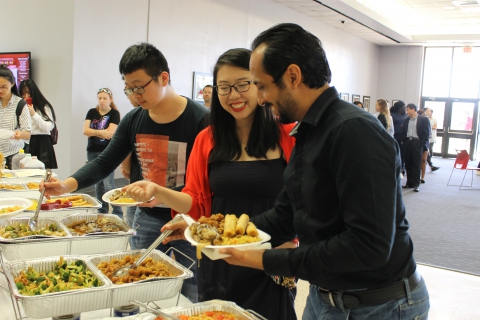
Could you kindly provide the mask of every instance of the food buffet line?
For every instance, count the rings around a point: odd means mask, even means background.
[[[123,266],[132,264],[146,250],[127,250],[129,238],[135,235],[135,230],[115,215],[96,213],[101,204],[97,199],[86,194],[71,194],[40,200],[39,184],[46,170],[28,169],[23,170],[3,170],[0,184],[0,292],[0,305],[5,305],[1,295],[10,297],[15,319],[81,319],[109,319],[109,317],[142,313],[130,316],[125,319],[166,319],[168,317],[156,315],[154,310],[160,310],[168,314],[186,319],[190,316],[215,312],[232,315],[231,319],[265,319],[251,311],[243,310],[232,302],[214,301],[193,304],[180,294],[183,281],[193,276],[191,271],[162,252],[154,249],[138,267],[123,276],[115,276],[113,272]],[[33,232],[29,227],[29,222],[32,216],[40,205],[38,224]],[[149,310],[137,307],[133,301],[149,303],[155,307]],[[124,206],[133,206],[137,202],[125,200]],[[268,235],[261,233],[262,242],[268,240]]]

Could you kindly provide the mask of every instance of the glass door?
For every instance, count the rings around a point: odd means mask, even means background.
[[[435,155],[443,157],[456,157],[456,149],[464,150],[465,148],[472,158],[476,151],[478,116],[478,100],[441,98],[423,98],[422,100],[422,108],[431,108],[433,111],[433,117],[437,119],[437,137],[433,152]]]

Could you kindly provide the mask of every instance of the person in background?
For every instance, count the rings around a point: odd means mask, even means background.
[[[398,144],[400,148],[401,162],[401,170],[402,180],[405,173],[405,164],[403,150],[403,122],[407,117],[405,107],[405,103],[401,100],[396,102],[390,109],[390,113],[392,117],[393,121],[394,131],[394,137]]]
[[[394,135],[394,130],[393,119],[388,108],[388,103],[386,100],[382,99],[378,99],[375,106],[376,110],[379,114],[377,118],[387,131],[393,138]]]
[[[52,106],[43,95],[35,83],[32,79],[22,80],[19,86],[19,91],[22,97],[27,101],[31,97],[31,103],[27,104],[31,118],[31,135],[29,145],[29,153],[33,156],[37,156],[38,159],[45,164],[45,168],[56,169],[58,168],[55,152],[50,136],[50,132],[54,128],[56,119],[55,113]]]
[[[441,168],[439,167],[435,167],[432,162],[434,143],[435,145],[437,132],[438,123],[437,119],[433,117],[433,111],[432,109],[427,107],[425,110],[426,114],[429,119],[431,127],[431,132],[432,130],[431,136],[429,142],[429,154],[427,160],[432,172],[437,170]]]
[[[428,160],[429,149],[430,147],[428,139],[425,145],[424,144],[423,151],[421,161],[421,174],[420,183],[425,183],[425,176],[427,160]],[[421,116],[426,117],[425,110],[423,109],[421,109],[417,112],[419,116]],[[431,137],[431,132],[430,134],[430,139]]]
[[[83,134],[88,137],[87,154],[87,161],[90,162],[94,160],[102,154],[109,144],[115,132],[120,121],[120,114],[113,100],[113,95],[110,89],[106,88],[100,88],[97,93],[98,104],[96,108],[89,109],[84,122]],[[102,207],[98,209],[99,213],[109,214],[109,204],[102,200],[103,194],[116,188],[114,180],[114,172],[111,172],[108,176],[95,184],[95,191],[97,199],[102,203]],[[112,213],[123,219],[123,212],[121,207],[112,205]]]
[[[358,106],[359,107],[363,109],[363,104],[359,101],[354,101],[353,104]]]
[[[231,49],[221,55],[216,62],[213,74],[215,93],[212,98],[210,118],[210,126],[199,134],[195,142],[187,170],[188,180],[182,192],[177,192],[146,181],[137,182],[123,189],[135,199],[142,201],[149,200],[153,195],[158,200],[178,212],[184,212],[197,219],[202,216],[209,216],[213,213],[225,213],[234,214],[238,217],[245,212],[251,217],[273,206],[276,197],[283,187],[283,172],[294,145],[294,139],[288,135],[294,124],[280,125],[268,107],[259,106],[257,102],[257,88],[252,83],[252,76],[249,70],[250,49]],[[294,304],[295,290],[283,287],[262,271],[243,267],[231,266],[223,260],[211,260],[205,257],[201,261],[197,279],[199,295],[199,301],[218,299],[232,301],[243,308],[254,310],[269,319],[284,320],[296,319]],[[291,241],[282,246],[297,247]],[[272,246],[278,246],[283,244],[275,241]]]
[[[211,104],[212,95],[213,91],[213,86],[211,85],[206,85],[203,89],[203,93],[204,105],[205,107],[210,108]]]
[[[12,168],[11,164],[13,156],[19,152],[25,145],[24,140],[29,140],[31,135],[31,118],[28,107],[24,101],[25,105],[22,109],[21,113],[17,121],[17,114],[16,112],[18,104],[23,100],[19,95],[14,76],[11,70],[4,66],[0,66],[0,98],[1,102],[0,115],[0,129],[12,131],[12,135],[8,137],[0,137],[0,151],[3,155],[8,169]]]
[[[86,187],[103,179],[115,170],[128,155],[132,154],[130,178],[132,183],[141,180],[150,180],[159,185],[180,191],[188,177],[185,172],[196,135],[208,125],[208,109],[192,100],[177,94],[171,84],[168,62],[162,53],[150,43],[140,43],[129,47],[121,58],[119,69],[125,84],[125,94],[134,96],[140,107],[132,110],[123,117],[111,142],[100,156],[80,169],[70,177],[63,181],[53,178],[52,182],[40,183],[40,189],[45,186],[47,196],[62,194]],[[171,209],[154,200],[137,207],[134,222],[139,225],[136,236],[132,238],[132,250],[147,248],[158,238],[162,226],[171,220]],[[183,265],[189,267],[195,261],[191,269],[196,276],[196,250],[186,240],[174,242],[168,245],[158,245],[157,250],[165,251],[172,247],[187,255],[191,260],[180,254],[175,254],[175,259]],[[182,294],[193,302],[197,302],[197,288],[195,277],[183,281]]]
[[[264,31],[253,41],[250,65],[254,83],[257,87],[259,104],[272,107],[282,122],[299,121],[290,134],[297,140],[284,174],[284,185],[272,209],[251,218],[253,223],[277,242],[288,241],[298,234],[299,247],[265,250],[237,250],[233,248],[222,248],[219,252],[231,256],[225,259],[228,263],[263,270],[268,275],[293,276],[310,282],[310,290],[302,320],[330,319],[409,319],[428,317],[429,299],[426,285],[416,268],[400,180],[400,159],[398,145],[374,116],[340,99],[337,90],[330,86],[331,73],[326,56],[319,39],[299,26],[291,23],[283,23]],[[171,238],[182,236],[176,232]]]
[[[418,115],[416,104],[411,103],[406,106],[406,110],[408,117],[404,120],[403,127],[403,150],[404,154],[407,179],[406,183],[402,188],[413,188],[415,192],[419,192],[422,156],[425,150],[424,149],[429,139],[431,131],[430,128],[430,123],[427,117]]]

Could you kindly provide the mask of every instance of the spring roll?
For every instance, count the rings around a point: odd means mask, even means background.
[[[244,235],[249,221],[249,216],[246,214],[242,214],[238,220],[236,226],[236,234],[241,236]]]
[[[248,224],[246,230],[247,235],[254,237],[258,237],[259,234],[257,229],[255,225],[251,222],[248,222]]]
[[[232,237],[235,235],[236,231],[235,232],[236,228],[237,219],[235,215],[233,214],[227,214],[225,217],[224,231],[224,235],[227,237]]]

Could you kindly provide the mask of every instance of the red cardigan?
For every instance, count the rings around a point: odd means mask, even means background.
[[[182,192],[189,194],[192,198],[192,205],[188,213],[193,218],[197,220],[202,216],[211,216],[213,192],[210,187],[208,175],[208,161],[210,153],[213,147],[212,139],[212,133],[209,126],[197,135],[192,151],[189,158],[186,175],[186,183]],[[288,135],[296,124],[290,124],[286,125],[280,124],[280,146],[287,162],[289,161],[296,139]],[[172,210],[173,215],[177,213]]]

